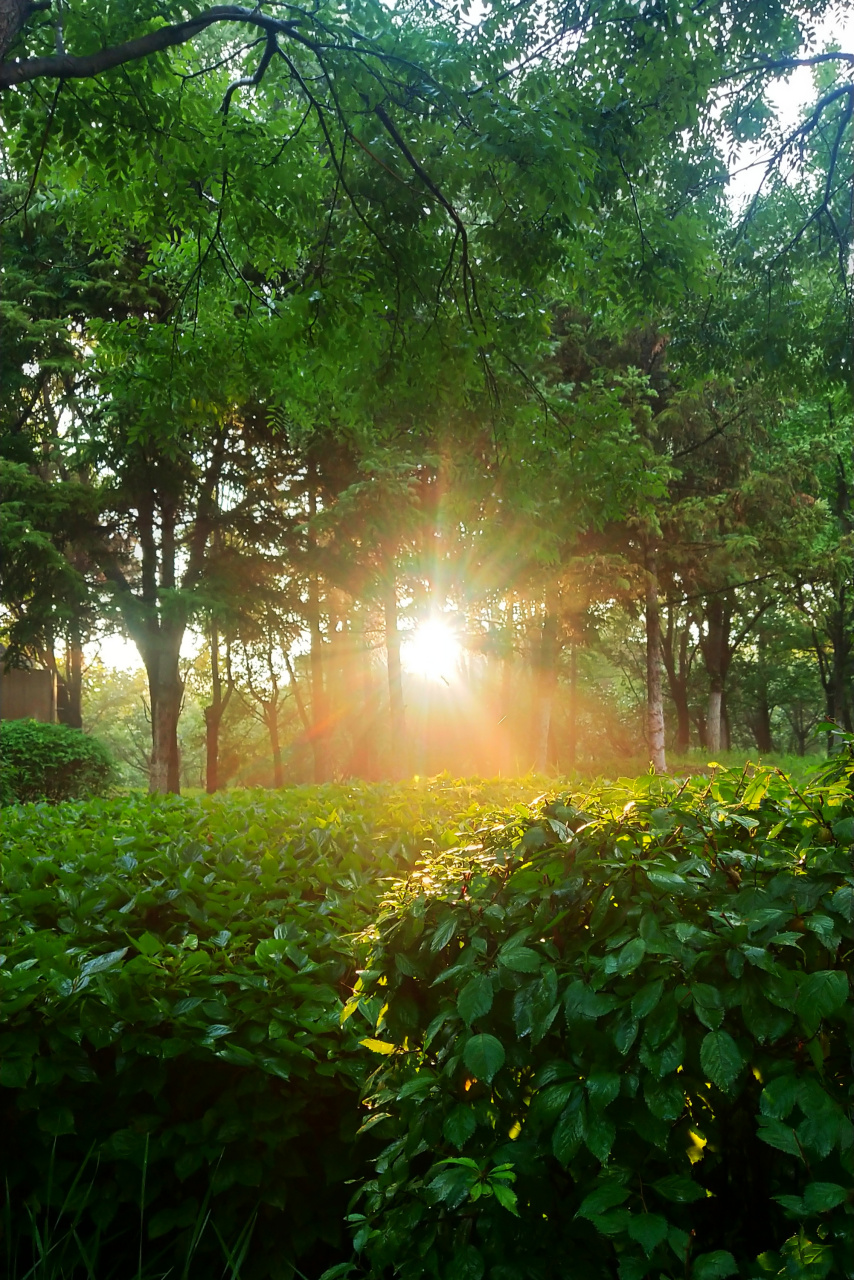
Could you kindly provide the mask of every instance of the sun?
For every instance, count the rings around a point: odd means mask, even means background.
[[[401,648],[401,660],[404,667],[410,674],[427,680],[449,684],[457,677],[461,648],[460,644],[451,627],[440,619],[429,619],[418,625],[411,637],[403,641]]]

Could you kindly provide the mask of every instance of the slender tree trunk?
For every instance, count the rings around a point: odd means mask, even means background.
[[[264,710],[270,741],[273,770],[273,784],[275,789],[279,790],[284,786],[279,728],[278,707],[278,700],[271,703],[266,704]]]
[[[71,727],[79,729],[83,728],[82,705],[83,671],[83,650],[79,633],[75,629],[71,635],[66,653],[66,680],[67,698],[66,723]]]
[[[381,700],[377,674],[372,665],[370,648],[365,633],[365,619],[363,610],[354,612],[353,624],[354,660],[358,674],[357,684],[360,694],[359,707],[355,709],[352,724],[352,752],[350,769],[357,776],[370,781],[376,781],[380,776],[377,761],[378,722],[381,715]]]
[[[705,748],[713,755],[721,751],[723,699],[728,621],[721,596],[717,595],[710,599],[707,608],[707,632],[703,645],[703,655],[709,679],[709,690],[706,723]]]
[[[721,749],[727,752],[731,750],[732,739],[730,719],[726,692],[725,690],[722,698],[721,715]]]
[[[806,756],[806,741],[810,730],[807,730],[793,726],[796,743],[796,754],[800,757]]]
[[[514,668],[514,654],[505,654],[501,660],[500,701],[498,712],[499,729],[498,746],[498,771],[513,774],[518,773],[518,767],[514,742],[513,728],[515,720],[513,704]]]
[[[719,675],[712,675],[710,683],[706,723],[705,745],[708,752],[714,755],[720,751],[721,745],[721,720],[723,691]]]
[[[220,733],[223,717],[234,688],[230,663],[230,646],[226,644],[226,663],[227,675],[226,688],[224,693],[219,660],[219,637],[217,625],[212,623],[210,630],[211,675],[212,693],[211,705],[204,708],[206,747],[206,771],[205,776],[207,793],[212,794],[219,790],[219,749]]]
[[[310,524],[308,539],[309,549],[312,562],[308,585],[308,603],[307,618],[310,635],[310,666],[312,723],[311,742],[314,765],[314,782],[321,783],[327,781],[329,771],[328,758],[328,717],[324,685],[324,666],[323,637],[321,621],[319,580],[314,562],[317,550],[316,536]],[[316,466],[312,460],[309,467],[309,487],[308,494],[309,514],[311,521],[317,515],[317,487]]]
[[[324,665],[323,636],[321,622],[318,577],[312,574],[309,584],[310,664],[312,723],[312,734],[311,739],[314,762],[314,779],[317,784],[328,780],[328,715],[324,681]]]
[[[306,736],[310,736],[311,728],[311,720],[305,705],[297,678],[288,653],[284,651],[284,659],[289,678],[290,687],[294,697],[298,713]]]
[[[205,778],[206,792],[211,795],[219,790],[219,774],[218,763],[220,719],[213,706],[208,706],[204,708],[205,728],[206,760]]]
[[[549,736],[557,674],[557,664],[559,649],[559,633],[556,601],[549,591],[546,602],[546,614],[542,623],[539,647],[535,663],[535,689],[532,734],[533,770],[542,773],[546,771],[549,764]]]
[[[578,681],[577,644],[574,639],[571,644],[570,655],[570,672],[568,718],[568,743],[567,760],[570,768],[575,768],[577,757],[578,706]]]
[[[687,624],[680,630],[674,619],[674,607],[668,604],[666,629],[661,629],[661,657],[667,677],[669,693],[673,701],[677,719],[676,740],[676,749],[679,754],[689,751],[691,719],[688,698],[688,677],[691,663],[688,650],[689,632]],[[676,643],[678,636],[678,651]]]
[[[656,772],[665,773],[667,769],[665,746],[665,729],[661,675],[661,638],[660,607],[658,595],[657,559],[654,548],[647,547],[645,553],[646,588],[645,593],[646,644],[647,722],[648,746],[651,760]]]
[[[398,627],[396,580],[391,576],[386,583],[383,595],[390,721],[390,759],[392,772],[396,776],[406,776],[408,770],[405,713],[402,678],[400,633]]]
[[[834,719],[848,732],[852,731],[851,682],[851,638],[847,633],[845,622],[846,591],[844,584],[839,591],[838,599],[829,630],[832,646],[832,663],[831,676]]]
[[[690,748],[690,728],[691,722],[686,683],[679,681],[671,686],[671,693],[675,706],[677,721],[676,744],[677,753],[686,753]]]
[[[771,727],[771,710],[767,696],[763,688],[759,695],[755,711],[753,725],[754,733],[757,749],[762,753],[768,753],[773,751],[773,745]]]

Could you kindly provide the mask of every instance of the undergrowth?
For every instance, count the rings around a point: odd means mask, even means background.
[[[686,1278],[851,1275],[852,1174],[849,985],[854,947],[854,818],[849,767],[838,761],[837,774],[795,785],[775,770],[729,772],[677,782],[648,776],[537,798],[530,782],[328,787],[186,799],[131,798],[8,808],[3,815],[0,915],[0,1170],[6,1201],[0,1250],[8,1280],[306,1277],[355,1275],[507,1280],[573,1275]]]

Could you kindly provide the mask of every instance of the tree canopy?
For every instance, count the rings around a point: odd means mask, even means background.
[[[642,738],[660,768],[671,720],[678,745],[725,746],[737,719],[768,747],[772,720],[805,747],[804,698],[850,729],[854,624],[852,587],[851,214],[849,179],[854,53],[818,41],[829,3],[498,3],[476,10],[453,4],[263,3],[255,7],[1,0],[0,45],[3,130],[2,450],[5,662],[51,664],[72,691],[79,724],[83,648],[117,626],[136,644],[147,673],[152,788],[180,785],[179,718],[194,685],[181,650],[188,633],[207,637],[207,762],[215,780],[219,728],[255,706],[281,782],[283,740],[299,773],[406,771],[434,759],[402,651],[414,623],[452,609],[467,661],[467,693],[444,710],[446,739],[495,740],[497,755],[472,747],[470,763],[522,767],[573,759],[599,689],[609,689],[608,729]],[[814,74],[813,98],[794,122],[775,113],[769,89],[805,66]],[[802,674],[772,708],[756,675],[772,650]],[[726,191],[749,145],[759,176],[743,208]],[[485,727],[507,722],[515,754]]]

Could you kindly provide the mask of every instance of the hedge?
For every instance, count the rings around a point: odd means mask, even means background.
[[[89,1275],[79,1242],[100,1259],[98,1275],[137,1276],[142,1219],[144,1275],[219,1275],[225,1256],[237,1250],[243,1276],[292,1276],[295,1268],[314,1276],[349,1252],[345,1218],[352,1180],[369,1172],[370,1147],[354,1141],[366,1056],[351,1025],[342,1031],[338,1017],[356,979],[356,937],[372,920],[387,877],[401,873],[426,847],[455,843],[460,820],[475,819],[491,795],[507,802],[515,789],[504,784],[467,786],[441,780],[420,786],[302,788],[283,793],[244,793],[200,799],[140,797],[6,809],[0,835],[0,1133],[0,1183],[8,1188],[6,1245],[27,1258],[40,1247],[29,1221],[42,1233],[52,1223],[65,1277]]]
[[[98,739],[63,725],[26,720],[0,721],[0,806],[45,800],[53,802],[103,795],[114,780],[114,766],[106,748]]]
[[[854,1267],[854,1099],[851,982],[854,971],[854,808],[849,761],[801,790],[769,769],[690,786],[649,779],[590,798],[553,800],[531,820],[513,820],[471,845],[431,859],[393,889],[380,920],[372,959],[348,1008],[372,1015],[375,1029],[365,1045],[377,1056],[363,1128],[387,1143],[361,1199],[356,1238],[360,1261],[369,1275],[504,1280],[671,1277],[853,1276]]]
[[[854,1272],[850,982],[854,942],[854,765],[837,763],[836,772],[798,788],[770,769],[678,783],[651,778],[518,805],[519,785],[312,788],[191,800],[141,798],[6,809],[2,826],[0,921],[0,1176],[7,1189],[4,1275],[22,1280],[34,1263],[41,1277],[254,1277],[433,1276],[458,1280],[583,1277],[851,1276]]]

